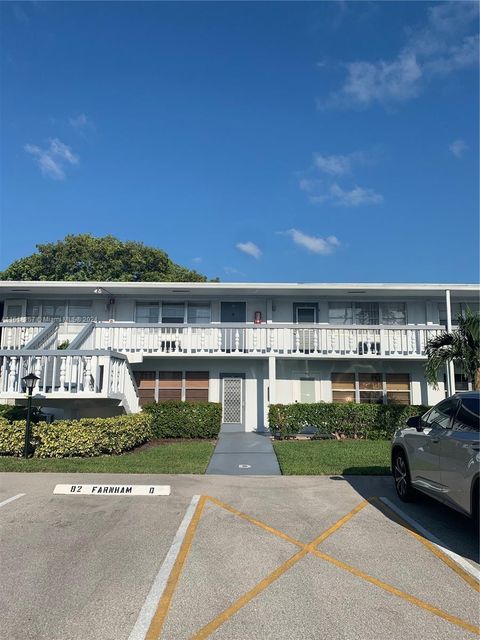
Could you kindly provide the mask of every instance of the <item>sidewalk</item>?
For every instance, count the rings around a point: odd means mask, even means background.
[[[256,433],[234,432],[230,433],[220,432],[219,439],[206,472],[206,474],[231,475],[281,475],[278,463],[270,438],[266,435],[261,435]]]

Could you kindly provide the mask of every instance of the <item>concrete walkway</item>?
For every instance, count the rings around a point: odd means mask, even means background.
[[[269,436],[255,433],[235,432],[230,433],[221,431],[219,439],[206,472],[206,474],[231,475],[281,475],[277,459]]]

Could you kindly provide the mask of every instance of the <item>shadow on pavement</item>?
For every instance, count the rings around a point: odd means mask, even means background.
[[[331,476],[332,480],[348,482],[357,493],[366,499],[374,495],[378,497],[386,497],[405,514],[421,525],[429,532],[437,537],[444,546],[476,564],[480,564],[480,551],[479,530],[470,518],[423,494],[417,493],[416,498],[413,502],[405,503],[398,498],[394,487],[393,478],[377,478],[378,486],[374,477],[359,476],[354,475],[360,471],[355,468],[345,469],[344,476]],[[394,521],[387,511],[382,515]],[[373,501],[372,506],[380,510],[379,506]]]

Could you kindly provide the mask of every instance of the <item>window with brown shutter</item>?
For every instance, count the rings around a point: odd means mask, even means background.
[[[165,372],[161,371],[159,374],[159,391],[158,398],[159,402],[166,401],[182,401],[182,379],[183,377],[182,372]]]
[[[198,371],[188,372],[187,370],[185,380],[185,400],[191,402],[208,402],[209,371]]]
[[[134,373],[139,395],[139,402],[140,406],[155,402],[156,373],[155,371],[138,371]]]
[[[332,385],[332,401],[338,403],[355,402],[355,377],[353,373],[332,373],[331,377]]]
[[[409,374],[386,374],[386,384],[387,402],[390,404],[398,404],[407,405],[411,403],[410,394],[410,378]]]

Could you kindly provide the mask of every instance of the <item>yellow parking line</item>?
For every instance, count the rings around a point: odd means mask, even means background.
[[[439,549],[438,547],[418,533],[414,528],[396,513],[380,500],[375,497],[375,501],[381,511],[406,529],[409,534],[423,544],[432,553],[448,566],[473,588],[475,590],[480,593],[480,585],[477,580],[463,569],[453,560]]]
[[[305,544],[278,530],[273,528],[262,522],[253,518],[229,505],[220,501],[214,497],[206,496],[206,499],[220,507],[241,518],[291,543],[301,548],[305,547]]]
[[[327,538],[338,530],[342,526],[347,522],[366,506],[374,498],[370,498],[363,501],[324,532],[318,536],[315,540],[308,544],[309,547],[316,547]]]
[[[202,640],[206,638],[218,628],[232,617],[238,611],[269,586],[308,553],[315,550],[315,548],[318,544],[336,531],[369,503],[365,500],[340,519],[319,536],[306,545],[297,541],[292,542],[303,548],[265,578],[205,626],[196,634],[192,636],[192,640]],[[222,503],[211,497],[208,497],[209,500],[225,508],[229,511],[273,533],[291,541],[290,537],[264,524],[257,521],[229,506]]]
[[[187,531],[180,550],[155,613],[151,621],[145,640],[158,640],[164,624],[171,602],[176,587],[186,559],[189,553],[195,532],[199,522],[206,500],[205,496],[201,496]]]
[[[241,597],[235,602],[193,636],[191,640],[203,640],[211,635],[217,629],[231,618],[237,612],[259,594],[285,573],[289,569],[293,566],[309,552],[306,547],[298,552],[260,582],[253,588]]]
[[[477,635],[480,635],[480,627],[471,624],[415,597],[369,575],[356,568],[349,565],[314,548],[311,553],[328,562],[351,573],[356,576],[376,586],[429,612],[435,615]]]

